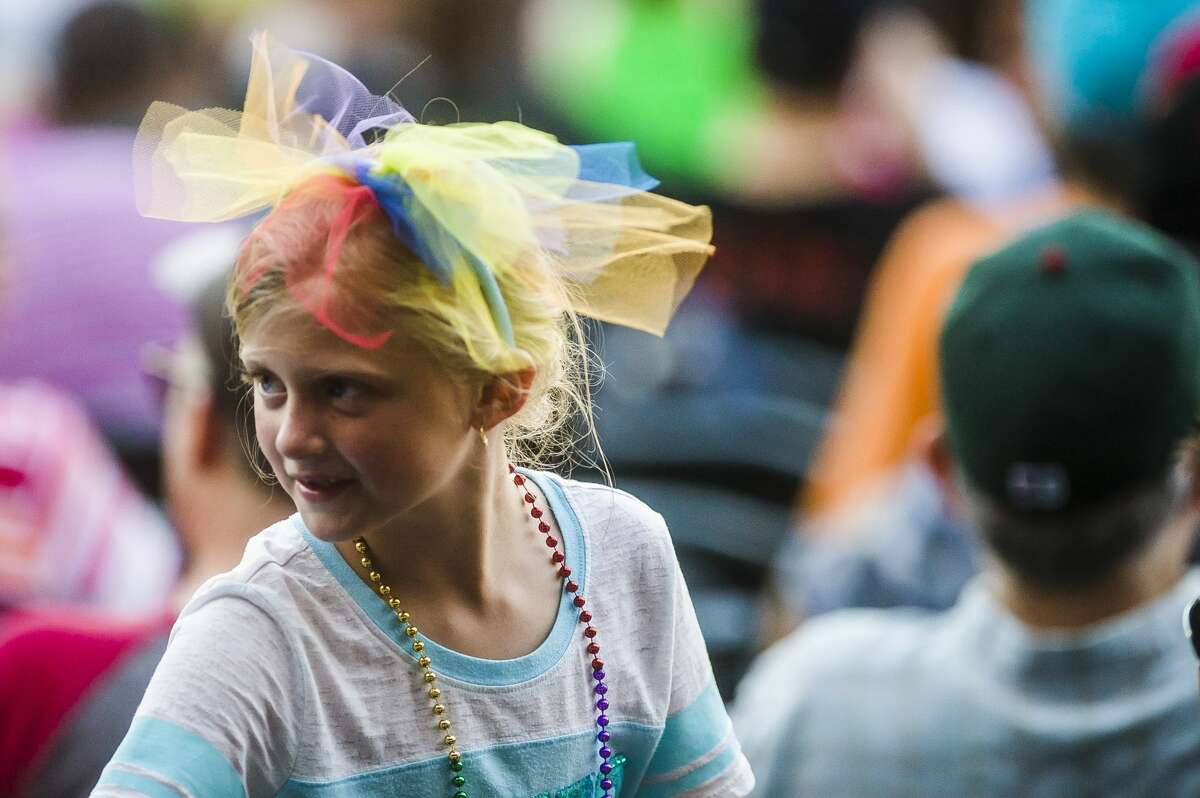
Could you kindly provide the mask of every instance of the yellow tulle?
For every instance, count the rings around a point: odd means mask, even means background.
[[[433,249],[441,245],[462,247],[499,276],[532,252],[549,258],[570,288],[577,313],[661,335],[712,250],[710,210],[624,186],[580,179],[580,154],[545,133],[511,122],[434,126],[408,121],[390,124],[381,140],[347,129],[352,121],[378,112],[353,97],[332,121],[305,108],[297,96],[306,80],[317,79],[335,95],[345,75],[327,63],[275,43],[264,33],[254,37],[251,73],[243,110],[211,109],[191,111],[164,103],[153,103],[140,126],[134,152],[138,205],[144,215],[174,220],[220,222],[274,207],[293,188],[318,173],[352,174],[355,163],[370,163],[372,174],[400,177],[424,210],[444,229],[425,243]],[[393,105],[390,121],[406,115]]]

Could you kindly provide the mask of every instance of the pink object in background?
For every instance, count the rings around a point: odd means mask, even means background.
[[[123,614],[158,613],[167,600],[179,570],[180,557],[172,531],[158,509],[137,492],[82,409],[73,399],[39,383],[0,384],[0,606],[42,602],[79,604]]]

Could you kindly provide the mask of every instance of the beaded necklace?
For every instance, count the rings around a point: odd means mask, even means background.
[[[514,485],[523,494],[522,498],[546,545],[552,552],[549,561],[557,570],[558,577],[564,581],[564,590],[573,596],[573,604],[579,611],[579,622],[584,625],[583,637],[588,641],[586,651],[591,657],[590,666],[595,702],[599,765],[600,785],[604,798],[613,798],[612,763],[613,751],[608,745],[612,735],[607,729],[609,720],[605,713],[609,707],[603,660],[599,659],[600,647],[597,641],[598,630],[592,625],[592,613],[586,609],[586,599],[579,591],[579,585],[571,579],[572,571],[559,547],[561,542],[551,534],[552,528],[543,518],[544,513],[537,505],[536,498],[525,485],[525,478],[510,464],[508,470]],[[462,756],[456,747],[457,739],[450,731],[451,726],[440,688],[436,686],[437,674],[433,671],[431,658],[425,653],[425,642],[420,639],[420,631],[412,622],[411,614],[403,609],[399,600],[392,596],[392,587],[383,581],[383,576],[374,566],[367,543],[361,536],[353,542],[369,580],[396,616],[418,659],[424,682],[428,685],[427,695],[433,703],[432,712],[437,720],[437,728],[442,735],[442,742],[449,750],[447,756],[451,774],[452,798],[470,798],[464,789],[467,783]]]

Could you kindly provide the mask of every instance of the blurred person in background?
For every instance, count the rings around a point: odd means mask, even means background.
[[[159,609],[140,621],[127,621],[77,608],[35,608],[0,629],[0,794],[34,798],[73,798],[89,794],[124,735],[166,645],[173,618],[204,581],[235,566],[248,539],[257,531],[294,511],[284,492],[262,482],[244,450],[241,434],[247,427],[241,389],[233,389],[233,329],[224,312],[225,271],[237,243],[223,230],[189,237],[173,246],[168,268],[176,273],[172,280],[193,284],[192,323],[168,358],[153,358],[150,365],[163,397],[164,493],[185,559],[182,573],[172,570],[158,574],[173,590],[165,599],[145,606]],[[215,253],[222,268],[215,274],[212,266]],[[197,272],[209,277],[195,286]]]
[[[545,97],[534,112],[547,115],[554,129],[580,141],[626,138],[637,141],[645,167],[666,177],[668,185],[709,186],[718,174],[708,141],[713,128],[726,118],[757,114],[763,98],[752,60],[753,19],[748,2],[709,2],[693,0],[601,0],[583,5],[565,0],[529,0],[523,20],[523,63],[531,88]]]
[[[0,124],[9,122],[12,116],[21,117],[30,113],[31,106],[37,103],[35,96],[46,88],[44,84],[53,68],[53,42],[66,20],[90,0],[46,0],[35,4],[8,3],[0,5],[0,73],[5,77],[0,89]]]
[[[980,531],[987,554],[983,573],[945,614],[908,609],[848,610],[813,620],[768,651],[740,687],[734,720],[764,796],[1193,795],[1200,791],[1200,731],[1192,654],[1178,637],[1179,611],[1200,588],[1200,574],[1185,566],[1200,516],[1200,476],[1195,421],[1200,399],[1200,265],[1181,246],[1140,224],[1092,210],[1037,230],[974,264],[952,305],[940,335],[940,361],[947,430],[936,461],[943,486]]]
[[[132,2],[101,2],[85,5],[65,25],[54,44],[54,72],[50,87],[36,111],[0,129],[0,235],[0,379],[36,378],[81,400],[143,489],[152,494],[158,491],[157,459],[158,419],[144,388],[138,350],[148,339],[165,343],[178,338],[186,311],[156,289],[148,272],[151,255],[184,229],[178,225],[142,219],[134,206],[130,153],[137,121],[152,95],[182,100],[203,93],[195,77],[213,70],[192,70],[186,30]]]
[[[915,424],[936,408],[932,345],[942,313],[968,264],[976,257],[1023,231],[1069,212],[1082,204],[1099,204],[1136,213],[1149,205],[1143,197],[1148,187],[1138,178],[1155,149],[1146,145],[1151,112],[1139,84],[1148,74],[1156,43],[1173,27],[1184,24],[1196,0],[1144,4],[1130,0],[1104,0],[1105,15],[1089,4],[1067,0],[997,0],[992,7],[998,30],[1021,29],[1021,58],[1002,52],[993,57],[1008,68],[1016,84],[1031,86],[1066,173],[1066,181],[996,206],[942,199],[919,210],[897,231],[873,280],[868,305],[836,407],[841,423],[831,428],[810,482],[805,505],[818,514],[844,504],[873,480],[903,461]],[[1159,160],[1165,165],[1186,155],[1182,147]]]
[[[224,307],[228,271],[241,240],[237,230],[217,230],[191,234],[171,247],[174,260],[165,260],[162,272],[207,274],[207,278],[196,285],[190,302],[192,325],[158,373],[165,382],[163,429],[164,498],[186,557],[187,568],[177,584],[173,605],[178,611],[204,581],[237,565],[249,536],[295,512],[289,497],[271,479],[265,460],[250,455],[253,427],[245,387],[237,379],[233,327]],[[197,255],[208,261],[198,264]],[[215,274],[212,265],[222,266]]]
[[[883,40],[897,36],[901,25],[927,34],[929,26],[918,16],[882,15],[883,2],[864,0],[837,4],[760,0],[755,5],[753,55],[764,84],[764,111],[752,116],[730,120],[713,132],[717,190],[710,193],[718,223],[713,238],[718,250],[705,276],[707,289],[721,299],[748,330],[745,359],[754,361],[761,374],[746,371],[736,376],[768,386],[778,383],[789,366],[815,382],[832,374],[827,365],[838,362],[850,343],[868,275],[893,229],[910,209],[933,192],[922,174],[912,139],[892,110],[888,87],[877,76],[894,73],[898,84],[918,77],[907,65],[890,58],[878,70],[867,67]],[[786,364],[776,364],[774,356],[754,356],[758,342],[788,342],[798,355]],[[829,383],[801,388],[804,396],[827,404],[833,385]]]
[[[977,206],[992,207],[1013,201],[1043,188],[1056,176],[1053,155],[1033,109],[1021,48],[1019,0],[984,0],[967,4],[954,0],[913,0],[913,7],[932,23],[933,36],[911,24],[894,26],[897,34],[882,39],[866,60],[868,69],[877,73],[875,80],[888,87],[896,117],[909,129],[929,179],[948,194]],[[911,77],[898,83],[893,64],[907,64]]]
[[[936,201],[915,212],[895,233],[875,274],[830,425],[818,451],[805,494],[803,541],[791,541],[782,561],[781,591],[792,616],[810,615],[844,606],[948,606],[979,565],[979,549],[960,518],[942,501],[929,465],[930,419],[938,413],[935,341],[945,308],[970,262],[1011,237],[1086,205],[1097,205],[1141,217],[1169,234],[1186,236],[1200,177],[1189,132],[1198,112],[1187,88],[1197,75],[1186,46],[1168,41],[1196,41],[1195,0],[1145,4],[1128,0],[1106,0],[1102,6],[1065,0],[996,0],[980,18],[994,20],[986,53],[1017,85],[1028,87],[1063,165],[1065,178],[1024,195],[989,203],[962,196]]]

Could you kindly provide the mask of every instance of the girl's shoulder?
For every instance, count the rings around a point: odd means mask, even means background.
[[[659,513],[631,493],[603,483],[581,481],[545,472],[535,472],[530,475],[545,489],[556,490],[560,493],[559,504],[565,503],[569,512],[578,523],[590,549],[597,552],[605,551],[615,553],[628,562],[644,559],[655,562],[675,562],[674,550],[666,522]],[[561,511],[558,520],[560,524],[564,521]],[[555,497],[551,494],[550,499],[553,507]]]
[[[197,671],[196,662],[209,663],[201,669],[218,681],[246,679],[251,672],[263,674],[291,668],[295,672],[298,654],[304,647],[304,632],[310,623],[321,621],[321,610],[337,603],[330,598],[329,579],[321,577],[321,566],[304,535],[296,515],[266,527],[248,541],[241,562],[229,571],[212,577],[197,590],[180,613],[172,629],[165,662],[174,662],[176,667],[164,669],[164,684],[171,682],[171,673],[189,674]]]
[[[565,477],[549,472],[533,472],[533,476],[541,483],[548,481],[558,486],[582,521],[593,524],[600,522],[618,531],[622,531],[644,538],[669,538],[666,523],[661,515],[631,493],[603,483],[583,481]]]
[[[298,524],[298,516],[294,515],[267,527],[249,539],[240,562],[229,571],[212,577],[198,589],[188,604],[189,608],[205,603],[217,596],[232,593],[242,595],[254,594],[266,597],[273,595],[295,595],[298,588],[318,589],[322,583],[321,571]]]

